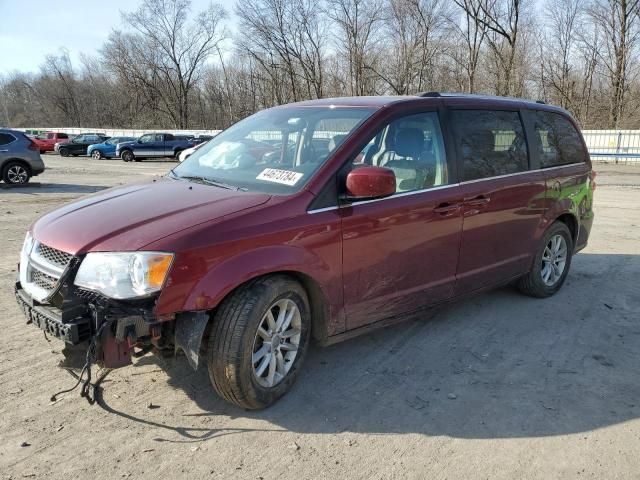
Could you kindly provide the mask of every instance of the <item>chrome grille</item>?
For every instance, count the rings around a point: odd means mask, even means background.
[[[36,241],[31,251],[25,255],[25,251],[21,257],[20,268],[20,281],[24,289],[37,301],[42,301],[52,294],[58,285],[59,280],[72,259],[73,255],[42,244]]]
[[[72,255],[65,252],[61,251],[40,243],[38,243],[36,247],[36,252],[40,257],[53,264],[64,269],[70,261],[72,257]]]
[[[44,289],[42,290],[50,291],[54,289],[56,285],[58,279],[45,273],[35,269],[31,269],[31,283],[35,284],[38,287]]]

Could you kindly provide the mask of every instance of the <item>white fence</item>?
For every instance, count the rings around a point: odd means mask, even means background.
[[[50,131],[71,134],[75,135],[86,132],[97,133],[101,133],[111,137],[116,136],[121,136],[138,137],[146,133],[158,132],[185,135],[215,135],[222,130],[182,130],[160,129],[147,129],[143,130],[127,129],[110,129],[89,127],[75,128],[53,128],[19,128],[15,129],[29,133],[38,133]]]
[[[607,163],[635,164],[640,165],[640,130],[583,130],[582,132],[588,147],[592,161],[596,162]]]

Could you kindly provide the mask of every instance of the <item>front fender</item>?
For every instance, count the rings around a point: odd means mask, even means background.
[[[195,254],[185,254],[177,256],[167,285],[158,299],[156,310],[157,315],[168,315],[179,312],[205,310],[212,310],[234,289],[253,278],[271,273],[287,271],[301,274],[313,280],[319,288],[326,303],[331,317],[341,308],[342,298],[341,283],[336,279],[341,273],[335,271],[321,258],[309,250],[289,245],[277,245],[261,247],[246,251],[220,261],[205,271],[206,260]]]

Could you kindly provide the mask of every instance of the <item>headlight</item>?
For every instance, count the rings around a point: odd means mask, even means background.
[[[158,291],[162,288],[173,260],[173,254],[160,252],[141,252],[109,253],[95,252],[86,254],[75,277],[75,285],[88,289],[97,291],[108,297],[116,299],[128,299],[145,296]]]
[[[27,232],[23,245],[21,253],[21,257],[28,257],[30,254],[34,244],[34,239],[30,232]]]

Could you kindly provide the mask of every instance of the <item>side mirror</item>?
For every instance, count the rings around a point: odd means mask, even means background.
[[[346,179],[346,194],[343,198],[348,201],[358,201],[375,199],[387,197],[396,193],[396,180],[394,172],[387,168],[375,166],[362,166],[349,172]]]

